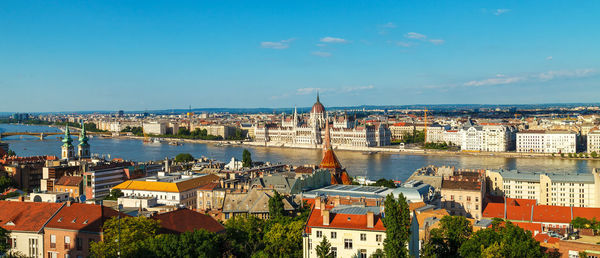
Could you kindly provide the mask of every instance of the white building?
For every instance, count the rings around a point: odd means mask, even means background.
[[[600,130],[592,130],[594,131],[590,131],[587,135],[587,152],[590,153],[595,152],[598,154],[600,154]]]
[[[254,125],[255,142],[270,142],[285,145],[284,144],[317,147],[323,144],[325,135],[324,131],[327,123],[333,119],[333,128],[330,128],[331,140],[331,144],[335,147],[341,146],[350,147],[364,147],[385,146],[391,144],[391,133],[387,125],[381,123],[356,126],[349,121],[347,117],[339,117],[331,119],[327,116],[324,106],[320,102],[318,95],[317,101],[312,108],[307,121],[301,121],[295,110],[293,117],[289,118],[283,117],[281,122],[281,126],[274,126]]]
[[[177,174],[178,175],[158,176],[126,181],[112,188],[121,190],[125,197],[152,197],[158,199],[155,201],[159,204],[174,206],[182,205],[186,207],[196,207],[196,192],[201,186],[218,181],[219,177],[215,175],[197,176],[189,176]]]
[[[315,206],[308,220],[305,230],[306,233],[303,240],[303,257],[317,257],[316,252],[316,248],[325,236],[331,245],[330,249],[335,257],[352,257],[356,255],[359,257],[369,257],[379,249],[383,250],[383,242],[386,236],[385,229],[383,225],[380,208],[375,206],[361,206],[363,207],[344,205],[339,205],[332,208],[327,208],[321,201],[316,201]]]
[[[576,153],[577,134],[573,132],[563,131],[554,131],[532,130],[524,131],[517,133],[517,152],[530,153]]]
[[[535,199],[541,205],[571,206],[578,207],[600,207],[600,177],[598,169],[594,169],[592,173],[573,174],[567,173],[531,173],[516,171],[486,171],[486,175],[489,180],[490,186],[489,192],[493,195],[519,199]]]
[[[459,132],[461,143],[460,142],[461,150],[472,151],[501,152],[505,152],[512,149],[514,136],[514,131],[509,127],[497,124],[490,124],[474,126],[469,122],[459,130]]]
[[[166,132],[167,124],[162,122],[144,122],[143,125],[143,129],[144,133],[149,134],[159,135],[163,135],[167,133]]]

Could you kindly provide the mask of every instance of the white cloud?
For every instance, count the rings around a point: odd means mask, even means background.
[[[529,74],[518,76],[507,76],[503,74],[497,74],[496,77],[479,80],[473,80],[462,84],[462,86],[473,87],[487,86],[502,85],[529,82],[533,83],[538,82],[545,82],[553,80],[559,79],[582,78],[592,76],[597,74],[597,69],[587,68],[586,69],[568,70],[550,71],[534,74]]]
[[[413,46],[413,44],[408,42],[399,41],[399,42],[394,43],[398,46],[405,47],[409,47]]]
[[[482,86],[490,86],[495,85],[510,84],[520,82],[524,80],[526,78],[522,77],[495,77],[497,78],[492,78],[480,80],[475,80],[464,83],[465,84],[462,85],[471,87],[473,86],[477,87]]]
[[[552,60],[554,58],[551,56],[549,56],[544,59],[548,60]]]
[[[394,23],[390,22],[387,23],[380,26],[383,28],[392,29],[397,27]]]
[[[320,41],[326,43],[345,43],[349,42],[345,39],[333,37],[323,37],[325,38],[321,38]]]
[[[329,57],[333,55],[329,52],[319,51],[315,51],[310,54],[321,57]]]
[[[444,43],[445,41],[441,39],[432,39],[428,41],[435,45],[440,45]]]
[[[512,10],[509,9],[498,9],[494,10],[493,14],[497,16],[501,15],[510,11]]]
[[[569,70],[554,71],[550,71],[538,74],[537,78],[542,81],[546,81],[561,78],[579,78],[591,76],[595,74],[596,70],[594,69],[589,68],[585,69]]]
[[[410,32],[406,34],[405,35],[406,38],[415,39],[423,40],[427,38],[427,36],[419,33],[414,32]]]
[[[351,87],[347,87],[343,88],[343,91],[346,92],[353,92],[357,91],[370,90],[376,88],[372,85],[369,85],[365,86],[361,86]]]
[[[262,48],[279,49],[285,49],[289,48],[290,43],[295,39],[288,39],[286,40],[282,40],[277,42],[273,42],[267,41],[261,42],[261,46]]]
[[[305,95],[310,94],[317,91],[323,91],[318,88],[300,88],[296,90],[296,94],[299,95]]]

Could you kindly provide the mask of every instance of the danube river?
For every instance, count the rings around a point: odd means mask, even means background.
[[[416,155],[382,153],[366,155],[360,152],[342,151],[336,151],[338,158],[352,176],[366,176],[371,179],[386,178],[405,181],[412,172],[421,167],[429,165],[443,166],[443,165],[477,169],[516,169],[524,171],[549,172],[571,172],[588,173],[595,167],[600,167],[600,160],[571,160],[556,158],[515,158],[480,156]],[[243,146],[218,146],[214,144],[198,144],[188,143],[178,146],[157,143],[145,144],[139,140],[129,139],[92,137],[89,141],[92,153],[107,157],[138,161],[158,160],[174,156],[181,152],[190,153],[195,157],[203,156],[227,162],[233,157],[241,159],[243,148],[251,150],[253,160],[297,165],[312,164],[319,164],[322,155],[320,150],[308,149],[272,148]],[[60,140],[55,136],[40,140],[36,137],[28,136],[12,136],[1,139],[9,144],[11,149],[21,156],[36,155],[60,155]],[[0,124],[0,131],[9,132],[57,132],[59,129],[43,126],[33,126]],[[77,138],[73,136],[74,144],[77,144]]]

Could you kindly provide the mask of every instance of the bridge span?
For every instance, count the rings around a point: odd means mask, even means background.
[[[1,132],[0,135],[0,140],[4,137],[15,136],[21,135],[34,136],[39,137],[41,141],[42,140],[47,136],[57,135],[61,135],[65,133],[61,132]],[[86,134],[91,135],[111,136],[113,135],[109,132],[86,132]],[[73,137],[78,137],[78,135],[74,134]]]

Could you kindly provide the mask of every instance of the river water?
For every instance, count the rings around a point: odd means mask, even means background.
[[[524,171],[547,172],[570,172],[589,173],[595,167],[600,167],[600,160],[571,160],[555,158],[515,158],[480,156],[466,156],[416,155],[380,153],[367,155],[360,152],[342,151],[336,151],[339,160],[347,169],[351,176],[366,176],[371,179],[386,178],[405,181],[417,168],[429,165],[443,166],[443,165],[474,169],[516,169]],[[214,144],[196,144],[188,143],[178,146],[157,143],[145,144],[140,140],[93,137],[89,140],[92,153],[107,157],[138,161],[158,160],[174,156],[180,153],[189,153],[196,157],[203,156],[227,162],[233,157],[241,159],[243,148],[251,150],[253,160],[297,165],[312,164],[318,164],[322,156],[321,150],[311,149],[270,148],[245,146],[218,146]],[[60,156],[60,150],[61,142],[57,136],[49,136],[44,140],[30,136],[12,136],[1,139],[9,144],[11,149],[21,156],[40,155],[51,155]],[[57,128],[42,126],[12,125],[0,124],[0,131],[9,132],[60,132]],[[73,136],[74,144],[77,144],[77,138]]]

